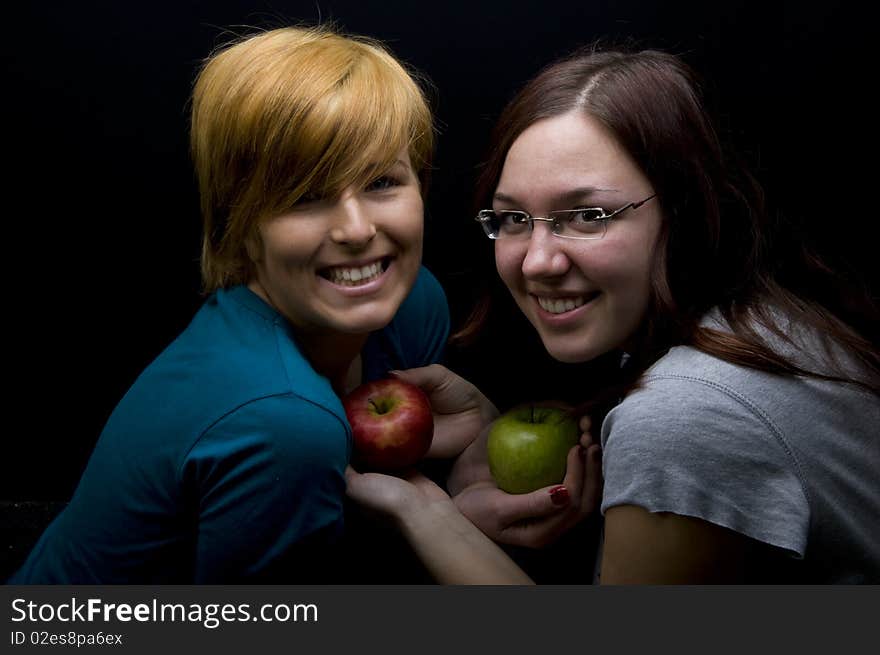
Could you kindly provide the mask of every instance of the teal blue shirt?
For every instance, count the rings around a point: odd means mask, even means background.
[[[69,506],[51,523],[10,583],[79,584],[295,581],[297,570],[308,569],[313,552],[338,538],[342,528],[345,468],[350,456],[351,434],[342,406],[326,378],[316,373],[301,353],[289,324],[281,315],[243,285],[214,293],[199,310],[189,326],[139,377],[109,418]],[[441,287],[427,269],[422,269],[413,289],[390,325],[371,335],[362,353],[364,380],[376,379],[391,369],[426,365],[440,360],[449,330],[449,311]]]

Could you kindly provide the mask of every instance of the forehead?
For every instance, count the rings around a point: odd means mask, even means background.
[[[611,194],[633,190],[647,184],[645,177],[612,135],[601,123],[580,111],[575,110],[559,116],[541,120],[530,126],[515,140],[507,155],[497,189],[498,194],[519,198],[527,195],[531,197],[556,197],[569,195],[573,189],[590,189],[603,190]]]

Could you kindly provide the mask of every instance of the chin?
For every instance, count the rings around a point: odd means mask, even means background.
[[[567,364],[577,364],[589,362],[603,354],[599,352],[589,352],[565,349],[552,349],[548,347],[547,351],[553,359],[559,362]]]
[[[393,310],[389,309],[361,308],[354,315],[346,316],[341,316],[336,322],[335,329],[341,333],[352,334],[364,334],[374,332],[382,329],[388,325],[393,319],[400,305],[396,305]]]
[[[603,348],[598,344],[589,344],[573,335],[562,338],[552,336],[545,338],[541,335],[543,344],[547,352],[555,360],[567,364],[580,364],[594,360],[613,348]]]

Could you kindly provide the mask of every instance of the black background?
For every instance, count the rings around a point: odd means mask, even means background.
[[[465,317],[490,250],[472,217],[472,187],[491,123],[516,88],[548,61],[598,37],[630,38],[683,55],[707,80],[705,94],[726,138],[746,155],[768,191],[770,203],[800,227],[790,238],[812,238],[832,260],[850,265],[876,286],[873,157],[874,114],[869,103],[871,20],[838,3],[616,1],[466,2],[279,1],[122,2],[108,1],[26,3],[6,15],[2,120],[6,155],[5,192],[7,403],[0,500],[68,499],[107,416],[143,367],[183,329],[200,303],[198,198],[187,149],[187,102],[199,60],[228,38],[223,28],[334,20],[344,30],[376,37],[434,81],[439,140],[427,210],[425,262],[445,285],[456,325]],[[535,396],[576,400],[586,386],[601,383],[601,366],[563,367],[551,362],[519,314],[501,302],[486,337],[471,349],[452,351],[449,364],[478,383],[501,406]]]

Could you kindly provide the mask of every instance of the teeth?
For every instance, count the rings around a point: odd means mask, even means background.
[[[374,280],[384,272],[384,268],[380,260],[369,265],[361,267],[335,267],[328,269],[327,276],[330,281],[343,286],[357,286],[365,284]]]
[[[555,314],[561,314],[572,310],[585,304],[585,300],[583,296],[568,298],[547,298],[538,296],[537,299],[540,306],[547,312]]]

